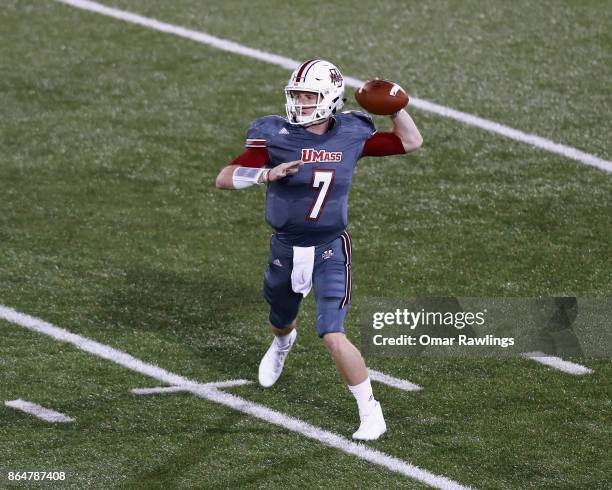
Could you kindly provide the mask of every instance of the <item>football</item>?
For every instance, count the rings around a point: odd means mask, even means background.
[[[378,115],[389,115],[393,114],[407,106],[409,99],[405,91],[397,84],[389,80],[377,79],[365,81],[367,82],[355,92],[355,98],[359,105],[370,113]]]

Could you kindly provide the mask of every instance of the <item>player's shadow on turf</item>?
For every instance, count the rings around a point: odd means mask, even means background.
[[[568,356],[583,357],[584,353],[579,340],[572,327],[578,315],[579,309],[576,297],[553,297],[537,299],[535,303],[536,317],[539,321],[535,335],[535,350],[550,354],[561,356]]]
[[[129,479],[121,483],[122,488],[175,488],[178,482],[186,475],[202,474],[211,476],[211,481],[202,480],[208,489],[212,487],[225,488],[236,488],[231,482],[237,481],[247,483],[265,479],[265,473],[252,468],[256,472],[253,478],[241,472],[239,477],[234,478],[235,474],[212,474],[210,470],[220,458],[220,451],[228,450],[228,434],[236,434],[231,437],[230,450],[235,451],[238,445],[243,451],[251,440],[255,444],[261,444],[262,437],[267,438],[274,436],[275,432],[283,430],[263,422],[254,423],[251,416],[235,411],[228,412],[222,409],[226,413],[221,417],[203,419],[200,426],[187,428],[184,434],[184,439],[179,446],[167,445],[179,449],[165,455],[155,455],[160,462],[150,470],[136,473]],[[203,410],[209,401],[202,400]],[[226,472],[231,473],[236,470],[228,467]],[[243,465],[239,463],[240,468],[244,469]]]
[[[228,375],[228,359],[232,359],[231,368],[234,376],[250,374],[249,368],[258,363],[261,353],[258,337],[266,332],[267,311],[261,298],[261,289],[259,283],[255,285],[244,282],[235,277],[204,276],[199,273],[186,273],[143,267],[132,267],[99,300],[100,312],[97,317],[110,329],[131,331],[154,332],[156,338],[165,339],[169,344],[180,345],[180,349],[190,349],[198,358],[205,358],[206,366]]]

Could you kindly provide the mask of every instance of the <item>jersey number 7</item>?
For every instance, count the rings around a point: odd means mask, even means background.
[[[306,217],[307,220],[314,221],[318,221],[323,210],[331,189],[335,175],[335,169],[313,169],[311,183],[311,188],[315,194],[310,210]]]

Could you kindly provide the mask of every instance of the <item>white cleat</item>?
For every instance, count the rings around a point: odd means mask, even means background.
[[[377,400],[375,407],[370,413],[360,416],[361,421],[359,429],[352,435],[352,438],[358,440],[376,440],[383,434],[386,432],[386,425],[380,403]]]
[[[289,335],[289,346],[283,349],[278,348],[274,340],[260,362],[258,376],[260,385],[264,387],[269,387],[275,384],[282,372],[285,360],[293,345],[297,336],[297,330],[293,329]]]

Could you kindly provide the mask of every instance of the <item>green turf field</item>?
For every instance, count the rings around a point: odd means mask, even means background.
[[[287,70],[190,41],[45,0],[4,0],[0,6],[0,211],[0,304],[39,318],[194,380],[255,379],[258,362],[268,345],[267,308],[260,293],[270,231],[263,219],[263,189],[224,193],[213,186],[218,170],[241,151],[249,121],[270,113],[283,114]],[[612,175],[560,156],[422,111],[411,111],[426,143],[412,156],[361,160],[353,183],[350,213],[354,268],[353,307],[346,324],[349,336],[359,344],[359,305],[366,297],[575,295],[609,297],[612,290]],[[378,76],[397,80],[411,94],[611,159],[612,11],[607,1],[485,2],[481,0],[371,3],[332,2],[108,0],[107,4],[295,59],[328,58],[350,76],[362,79]],[[0,487],[8,484],[8,471],[66,471],[61,487],[342,488],[426,488],[421,483],[271,424],[186,393],[134,397],[130,389],[164,384],[0,319]],[[414,394],[376,383],[375,390],[385,409],[389,433],[369,447],[475,488],[612,488],[610,456],[612,367],[607,359],[575,359],[595,372],[576,377],[521,359],[368,358],[368,366],[424,387]],[[300,315],[300,337],[279,383],[267,391],[255,384],[224,390],[348,438],[357,427],[356,407],[314,330],[314,303],[309,296]],[[22,398],[75,417],[74,424],[52,425],[3,406],[4,401]],[[348,88],[348,109],[358,109]],[[375,119],[382,130],[390,126],[385,118]]]

